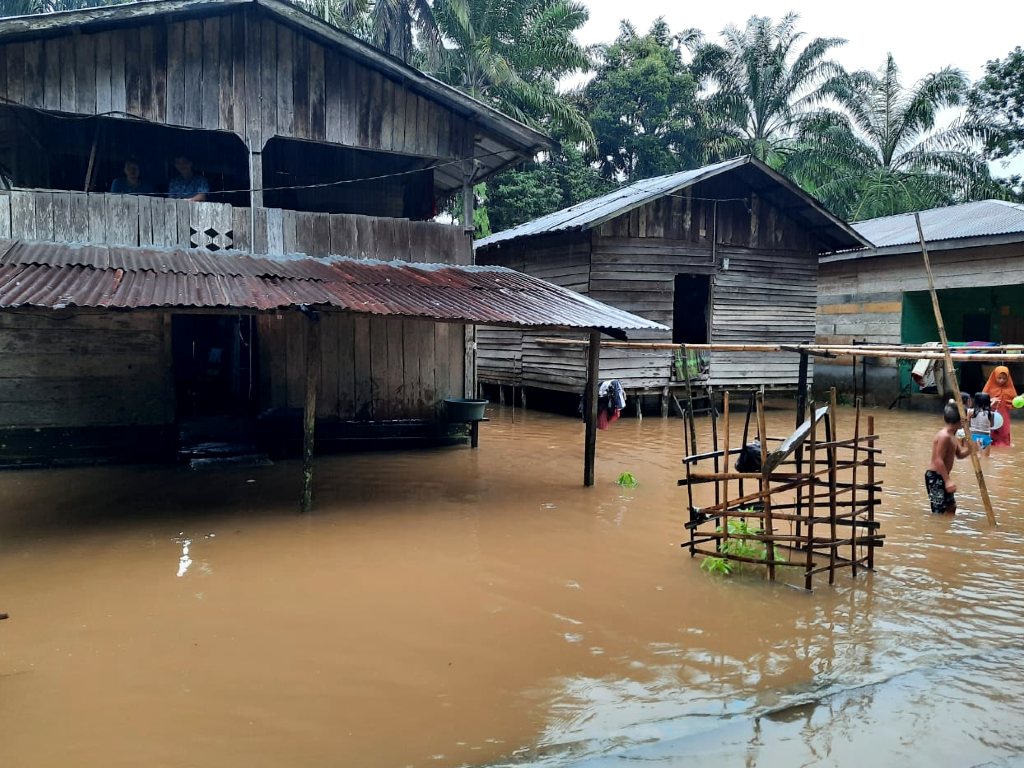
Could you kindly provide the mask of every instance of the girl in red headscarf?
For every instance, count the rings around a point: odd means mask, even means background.
[[[992,409],[1002,416],[1003,424],[999,429],[991,431],[992,444],[996,446],[1003,445],[1007,446],[1011,445],[1010,412],[1012,400],[1018,395],[1011,378],[1009,370],[1006,366],[997,366],[990,376],[983,391],[991,396],[992,402]]]

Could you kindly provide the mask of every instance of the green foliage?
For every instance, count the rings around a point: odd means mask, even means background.
[[[823,111],[803,121],[800,144],[790,156],[784,170],[837,214],[851,220],[863,220],[995,195],[1004,196],[990,178],[987,165],[975,141],[975,129],[959,122],[943,127],[936,124],[941,109],[964,105],[969,85],[965,74],[949,67],[926,77],[911,89],[902,85],[894,58],[890,55],[878,73],[858,72],[831,79],[823,90],[841,109]]]
[[[589,15],[585,5],[574,0],[463,0],[466,12],[454,4],[441,4],[435,1],[434,14],[446,44],[435,69],[438,78],[523,122],[589,146],[594,144],[593,132],[579,106],[559,93],[558,82],[565,77],[589,70],[591,60],[574,35],[586,22]]]
[[[988,61],[985,66],[984,75],[972,89],[969,95],[969,115],[972,122],[981,125],[986,136],[986,152],[991,159],[998,159],[1012,155],[1024,150],[1024,50],[1019,46],[1007,54],[1005,58]]]
[[[36,14],[124,4],[138,0],[0,0],[0,17]]]
[[[765,532],[760,528],[752,528],[746,520],[733,518],[728,521],[729,538],[721,541],[720,551],[724,553],[754,559],[762,559],[766,557],[767,547],[765,542],[741,537],[761,535]],[[712,556],[706,556],[701,564],[701,569],[707,572],[728,575],[742,567],[743,563],[739,561],[732,561],[724,557]],[[775,550],[775,561],[784,561],[784,557]],[[720,525],[716,530],[721,532]]]
[[[533,162],[500,173],[488,182],[487,208],[493,231],[498,232],[605,193],[616,185],[601,178],[584,159],[580,150],[568,145],[560,154],[551,156],[541,161]]]
[[[628,472],[621,473],[616,482],[622,487],[629,488],[636,488],[639,484],[634,475]]]
[[[711,155],[724,158],[751,153],[775,167],[781,166],[796,134],[796,128],[801,119],[817,110],[822,99],[823,86],[832,79],[843,74],[843,69],[827,55],[846,42],[839,38],[815,38],[800,48],[804,35],[796,30],[798,15],[791,12],[776,24],[768,17],[752,16],[742,30],[732,24],[724,30],[722,44],[707,43],[698,35],[690,36],[689,45],[694,55],[692,70],[700,78],[704,95],[701,101],[708,125],[707,138]]]
[[[706,158],[699,141],[698,112],[695,102],[696,82],[681,61],[681,36],[672,34],[663,19],[657,19],[647,34],[641,35],[629,22],[622,22],[619,35],[613,43],[596,46],[595,51],[599,61],[594,79],[584,89],[582,98],[597,140],[597,154],[602,176],[632,181],[673,172],[698,165]]]

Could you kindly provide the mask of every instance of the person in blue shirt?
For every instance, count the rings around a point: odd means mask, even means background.
[[[174,159],[174,166],[178,175],[171,179],[168,190],[168,197],[175,199],[182,199],[197,202],[205,201],[209,190],[209,185],[204,176],[194,174],[192,160],[187,155],[179,154]]]
[[[110,189],[111,193],[118,194],[150,195],[155,193],[155,188],[148,182],[142,179],[140,165],[135,157],[127,157],[124,166],[124,175],[114,180]]]

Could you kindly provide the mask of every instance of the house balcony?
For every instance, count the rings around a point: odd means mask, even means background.
[[[16,189],[0,192],[0,239],[154,247],[204,248],[215,251],[233,249],[259,254],[303,254],[315,257],[341,255],[371,259],[470,264],[473,258],[472,244],[462,227],[433,222],[340,213],[303,212],[276,208],[250,208],[210,202],[193,202],[145,196]]]

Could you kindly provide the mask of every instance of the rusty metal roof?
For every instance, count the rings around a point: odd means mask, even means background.
[[[377,261],[338,257],[315,259],[304,256],[258,256],[232,251],[212,252],[199,249],[150,248],[0,240],[0,310],[31,306],[50,309],[83,308],[143,309],[210,308],[256,311],[269,311],[307,306],[366,314],[425,318],[453,322],[530,327],[629,330],[666,330],[663,326],[531,276],[503,267]]]

